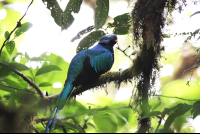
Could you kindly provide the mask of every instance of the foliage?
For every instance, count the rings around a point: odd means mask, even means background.
[[[72,98],[67,102],[66,106],[61,112],[54,132],[80,132],[98,132],[103,133],[136,131],[141,128],[145,121],[149,128],[144,132],[193,132],[192,128],[186,128],[187,118],[196,119],[200,113],[199,105],[200,105],[199,79],[193,74],[199,66],[199,47],[193,57],[196,58],[196,63],[190,68],[191,76],[189,81],[172,79],[171,81],[169,77],[161,77],[160,80],[163,85],[160,90],[161,94],[155,94],[152,90],[155,86],[155,79],[157,79],[160,67],[159,62],[163,50],[160,44],[164,37],[170,39],[172,34],[162,32],[162,29],[166,23],[163,13],[166,7],[170,15],[178,1],[174,0],[148,2],[143,0],[137,2],[131,14],[129,13],[120,14],[113,18],[113,22],[108,21],[108,15],[111,5],[111,0],[97,0],[95,9],[94,24],[78,32],[76,36],[70,42],[78,41],[78,45],[76,49],[77,53],[85,49],[92,47],[99,39],[103,34],[112,33],[129,38],[131,23],[133,23],[133,28],[134,40],[128,48],[133,48],[141,50],[136,57],[137,60],[128,59],[132,63],[137,65],[137,77],[134,78],[135,86],[138,90],[133,90],[132,100],[134,105],[128,106],[128,100],[117,102],[107,96],[103,97],[94,97],[94,102],[87,104],[78,99],[74,102]],[[9,6],[5,8],[7,15],[5,19],[0,22],[0,35],[4,34],[4,38],[0,38],[1,45],[6,40],[5,44],[2,48],[0,60],[0,132],[44,132],[46,123],[54,105],[56,99],[47,100],[52,96],[61,91],[63,87],[55,88],[55,84],[59,82],[64,85],[70,63],[66,62],[62,57],[52,53],[44,53],[37,57],[30,57],[28,53],[20,53],[17,48],[23,39],[24,35],[31,28],[33,24],[22,19],[20,23],[19,19],[22,15],[18,12],[10,9]],[[72,25],[75,20],[73,13],[78,14],[83,4],[83,0],[70,0],[63,11],[57,0],[42,0],[55,22],[62,30],[66,30]],[[165,64],[171,64],[176,66],[176,62],[174,62],[173,57],[180,58],[179,52],[166,53],[167,61],[161,61]],[[199,28],[193,32],[176,34],[173,36],[180,35],[189,35],[187,41],[199,34]],[[131,78],[119,78],[118,85],[123,85],[121,81]],[[31,66],[32,63],[39,63],[36,68]],[[190,82],[192,76],[196,78],[196,82]],[[18,21],[16,30],[12,35],[12,31],[15,26]],[[0,11],[3,7],[5,3],[0,2]],[[114,89],[113,83],[110,82],[109,88]],[[10,0],[5,2],[12,4],[14,0]],[[197,10],[191,17],[199,13]],[[126,49],[122,53],[127,56]],[[118,75],[123,71],[117,71]],[[164,119],[164,125],[160,124]],[[122,45],[127,45],[123,41]],[[133,89],[133,84],[129,88]],[[46,92],[45,96],[42,92]],[[15,0],[26,2],[22,0]]]

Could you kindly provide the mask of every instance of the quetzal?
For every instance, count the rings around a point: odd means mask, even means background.
[[[74,88],[80,85],[86,84],[97,79],[100,75],[110,70],[114,62],[114,53],[113,46],[116,44],[117,40],[117,36],[113,34],[114,35],[106,35],[101,37],[97,45],[90,49],[80,51],[77,55],[76,54],[72,60],[68,69],[67,79],[66,79],[64,87],[59,96],[56,103],[51,115],[48,121],[45,132],[52,132],[53,129],[56,123],[57,117],[60,110],[62,110],[66,102],[69,98],[71,93],[72,93]],[[53,116],[55,111],[56,111],[54,118],[52,119]]]

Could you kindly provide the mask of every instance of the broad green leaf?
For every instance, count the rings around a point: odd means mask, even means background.
[[[161,102],[158,103],[153,107],[151,111],[153,111],[161,105]]]
[[[25,71],[30,69],[26,66],[22,64],[18,63],[10,63],[7,65],[13,69],[20,71]]]
[[[82,39],[79,43],[76,52],[77,50],[77,53],[85,49],[87,49],[93,45],[99,40],[101,36],[105,35],[105,33],[104,32],[99,30],[100,31],[95,31],[91,33]]]
[[[91,123],[87,123],[87,125],[92,127],[92,128],[96,129],[95,125]]]
[[[7,91],[5,92],[15,93],[15,90],[10,88],[6,87],[0,85],[0,90]]]
[[[40,87],[45,87],[52,86],[52,84],[48,82],[42,82],[44,83],[40,83],[39,86]]]
[[[58,26],[59,25],[62,29],[62,30],[67,29],[69,27],[70,27],[74,20],[74,17],[72,16],[72,12],[77,13],[79,12],[80,8],[81,5],[83,0],[70,0],[65,9],[63,13],[63,11],[60,7],[56,0],[43,0],[44,3],[47,2],[47,8],[51,11],[51,15],[54,19],[54,20]]]
[[[11,41],[6,44],[6,48],[7,52],[11,55],[13,52],[15,48],[15,42],[13,41]]]
[[[200,113],[200,101],[196,101],[193,105],[193,109],[191,110],[191,114],[193,117],[194,120]]]
[[[193,13],[190,17],[194,16],[195,15],[200,13],[200,11],[196,11],[198,12]]]
[[[68,66],[69,68],[69,63],[67,62],[61,57],[55,54],[52,53],[49,55],[44,54],[42,57],[46,59],[46,60],[42,66],[42,67],[47,66],[50,64],[51,65],[56,65],[60,67],[63,71],[52,72],[37,76],[36,79],[36,84],[38,84],[38,85],[43,82],[48,82],[54,84],[52,83],[58,82],[62,83],[63,86],[64,84],[67,76]],[[43,87],[45,88],[44,90],[48,92],[49,93],[53,93],[53,94],[61,92],[62,88],[56,89],[52,87],[54,86],[52,86],[47,88]],[[33,72],[34,76],[39,69],[37,69]],[[48,62],[48,63],[46,62],[47,60]],[[41,89],[43,90],[43,88]]]
[[[171,125],[175,119],[176,118],[179,116],[183,115],[184,114],[189,111],[192,107],[192,106],[187,104],[181,103],[183,104],[178,104],[176,107],[175,111],[172,111],[174,112],[170,115],[169,116],[166,121],[164,125],[164,129],[167,130],[168,130]]]
[[[7,39],[9,35],[9,32],[7,30],[4,34],[5,39]]]
[[[116,123],[112,120],[112,116],[106,116],[106,117],[98,115],[94,115],[96,116],[93,116],[93,120],[99,131],[99,132],[104,133],[115,133],[117,130],[117,123]]]
[[[161,115],[161,116],[164,120],[165,115],[170,113],[172,110],[169,108],[165,108]]]
[[[105,23],[107,19],[109,10],[109,0],[97,0],[96,2],[96,6],[97,6],[95,10],[95,26],[96,30],[97,30],[102,27]]]
[[[162,113],[159,111],[152,111],[154,112],[150,112],[144,115],[141,119],[152,117],[154,117],[160,115]]]
[[[11,57],[10,58],[6,63],[7,64],[12,60],[14,63],[15,58],[19,55],[23,56],[22,55],[24,54],[20,53],[17,53],[15,54]]]
[[[83,35],[93,30],[94,28],[94,26],[90,26],[86,28],[87,29],[82,30],[73,38],[72,38],[71,42],[73,42],[77,39],[80,39],[82,35]]]
[[[15,81],[5,78],[3,81],[4,82],[8,85],[14,87],[19,88],[23,88],[20,84]]]
[[[68,28],[69,27],[70,27],[74,20],[74,17],[72,16],[72,12],[77,13],[79,12],[81,4],[82,4],[83,0],[70,0],[65,9],[63,13],[62,29],[63,30]]]
[[[55,65],[48,65],[43,67],[42,67],[36,72],[36,76],[43,74],[48,73],[52,71],[61,71],[63,70],[59,67]]]
[[[0,62],[5,63],[9,60],[10,56],[7,51],[2,51],[1,54],[0,58]]]
[[[28,22],[24,22],[26,23],[23,23],[21,27],[17,28],[17,30],[15,32],[15,37],[19,36],[20,35],[29,30],[32,26],[32,24]]]
[[[2,79],[11,74],[12,72],[13,71],[6,66],[1,66],[0,64],[0,79]]]
[[[131,18],[129,13],[125,13],[125,14],[120,15],[114,18],[114,22],[113,23],[109,23],[108,26],[109,27],[114,27],[113,33],[116,34],[121,35],[128,34],[129,30],[129,29],[131,25],[129,22],[130,22]]]
[[[51,15],[53,18],[56,24],[60,26],[61,28],[62,24],[62,19],[63,15],[62,17],[63,12],[58,3],[56,0],[43,0],[43,2],[47,2],[47,8],[51,11]]]

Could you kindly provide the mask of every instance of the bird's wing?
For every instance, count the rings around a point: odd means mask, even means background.
[[[112,67],[114,59],[113,60],[113,56],[111,52],[107,51],[100,51],[102,52],[97,52],[96,54],[88,56],[90,57],[90,63],[93,68],[94,66],[95,71],[97,72],[102,71],[106,71],[110,70],[111,66]]]

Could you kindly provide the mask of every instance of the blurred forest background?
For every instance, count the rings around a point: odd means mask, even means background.
[[[199,40],[200,39],[199,32],[199,0],[164,0],[160,2],[156,0],[59,0],[0,0],[0,44],[1,48],[0,67],[0,132],[44,132],[46,124],[57,97],[63,87],[66,78],[69,65],[71,60],[76,53],[84,49],[88,49],[94,45],[102,35],[109,34],[117,34],[118,38],[118,43],[115,47],[115,61],[111,70],[98,81],[92,85],[85,87],[78,87],[73,96],[61,112],[57,123],[54,132],[93,132],[97,133],[102,132],[122,132],[126,133],[141,132],[176,132],[185,133],[200,132],[199,124],[200,120],[199,116],[200,112],[200,95]],[[153,57],[152,67],[149,71],[149,83],[145,87],[145,72],[143,68],[148,69],[151,59]],[[16,26],[16,30],[11,34],[11,32]],[[25,13],[24,19],[20,20]]]

